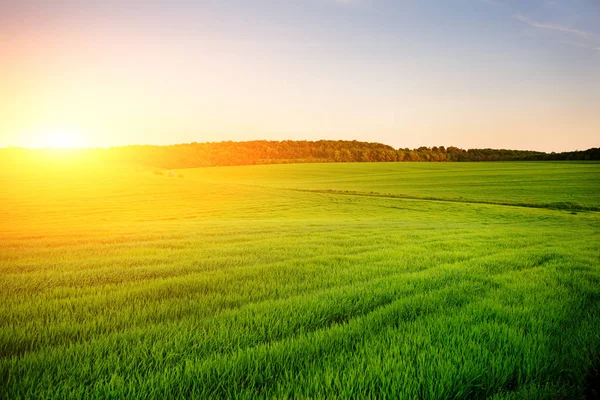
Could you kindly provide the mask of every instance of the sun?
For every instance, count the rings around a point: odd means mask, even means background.
[[[39,132],[38,137],[38,142],[36,147],[48,148],[65,149],[87,147],[83,135],[79,132],[71,130],[59,129],[50,129]]]

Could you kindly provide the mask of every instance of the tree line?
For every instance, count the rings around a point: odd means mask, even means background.
[[[331,140],[309,141],[261,141],[234,142],[230,141],[222,142],[194,143],[164,146],[146,145],[138,145],[104,148],[81,149],[76,151],[108,161],[136,163],[164,169],[263,164],[330,162],[469,162],[494,161],[540,161],[563,160],[600,160],[600,148],[593,148],[583,151],[552,153],[533,151],[498,149],[463,149],[452,146],[419,147],[414,149],[402,148],[396,149],[385,144],[355,141]],[[9,148],[2,151],[24,152],[39,151],[17,148]]]

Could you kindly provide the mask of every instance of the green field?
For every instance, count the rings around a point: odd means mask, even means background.
[[[600,362],[600,162],[310,164],[204,168],[169,171],[68,161],[31,165],[7,159],[0,180],[0,398],[338,398],[473,399],[584,398],[588,377]]]

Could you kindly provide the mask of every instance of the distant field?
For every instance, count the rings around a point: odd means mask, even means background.
[[[200,173],[206,179],[224,181],[310,190],[329,190],[398,195],[421,198],[483,202],[494,202],[510,204],[559,206],[563,203],[570,203],[570,207],[593,208],[600,212],[600,162],[488,162],[484,163],[372,163],[332,164],[325,166],[321,164],[311,164],[256,166],[242,169],[222,168],[189,170],[195,176]],[[233,177],[229,171],[236,171]]]
[[[128,397],[133,398],[235,397],[240,398],[491,398],[495,399],[584,398],[588,377],[600,364],[600,180],[600,162],[310,164],[204,168],[169,171],[81,163],[75,160],[49,164],[5,163],[0,178],[0,398]]]

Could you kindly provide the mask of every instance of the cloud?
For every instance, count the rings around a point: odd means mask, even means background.
[[[596,51],[600,51],[600,34],[575,28],[557,23],[552,23],[542,22],[521,13],[516,10],[507,3],[502,0],[477,0],[480,2],[500,10],[503,10],[517,20],[527,25],[532,28],[559,33],[573,37],[577,36],[577,40],[560,40],[559,43],[577,47],[584,49]],[[543,0],[546,7],[555,7],[559,5],[559,0]],[[522,33],[532,35],[534,30],[530,29]]]
[[[562,33],[574,37],[578,37],[578,40],[561,40],[559,43],[565,44],[585,49],[596,51],[600,51],[600,47],[598,44],[600,40],[600,36],[596,33],[574,28],[559,24],[551,23],[542,23],[522,14],[518,13],[513,16],[521,22],[526,24],[531,27],[538,29]]]
[[[581,37],[588,38],[594,35],[593,33],[573,28],[558,24],[548,23],[543,23],[536,21],[529,17],[523,15],[518,12],[515,16],[516,19],[532,27],[542,29],[558,31],[576,35]]]

